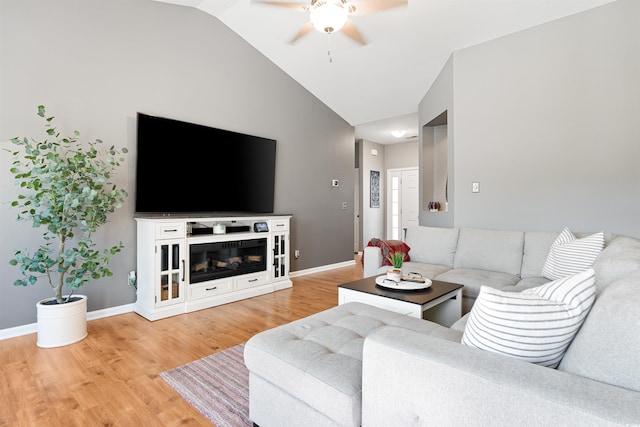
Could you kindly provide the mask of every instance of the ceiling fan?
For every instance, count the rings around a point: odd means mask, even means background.
[[[302,11],[309,12],[309,22],[303,26],[289,43],[294,43],[307,34],[314,28],[323,33],[330,34],[337,32],[341,32],[359,44],[365,45],[366,41],[358,29],[349,18],[350,15],[358,16],[406,5],[409,0],[311,0],[309,4],[263,0],[252,0],[252,2]]]

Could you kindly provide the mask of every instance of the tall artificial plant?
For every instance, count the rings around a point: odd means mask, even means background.
[[[16,250],[9,264],[20,267],[22,278],[15,280],[13,285],[24,286],[37,283],[40,277],[44,277],[54,291],[56,302],[61,303],[67,302],[73,291],[93,280],[113,275],[107,267],[112,256],[121,251],[123,247],[122,242],[102,250],[98,249],[91,238],[97,229],[107,222],[107,216],[121,205],[128,193],[111,182],[114,172],[124,160],[123,153],[127,153],[127,148],[117,149],[113,146],[100,152],[102,141],[98,139],[83,144],[78,141],[79,131],[74,131],[74,137],[61,137],[53,123],[54,117],[46,117],[44,106],[39,106],[37,114],[45,120],[46,139],[40,141],[30,138],[14,138],[10,141],[20,148],[16,151],[12,151],[13,163],[10,171],[19,190],[18,198],[10,205],[21,209],[17,220],[31,222],[34,228],[41,228],[44,242],[31,253],[24,250]],[[63,285],[70,289],[69,296],[63,300]]]

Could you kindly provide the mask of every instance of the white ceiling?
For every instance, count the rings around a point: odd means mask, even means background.
[[[614,0],[409,0],[408,5],[366,15],[350,17],[368,43],[362,47],[343,34],[337,33],[328,36],[315,30],[293,44],[289,43],[301,27],[308,22],[308,13],[244,0],[156,0],[197,8],[216,17],[257,49],[348,122],[355,127],[356,137],[384,144],[408,141],[407,137],[418,135],[417,109],[420,102],[452,52],[604,4]],[[395,129],[407,129],[407,135],[397,140],[388,133]],[[311,0],[282,0],[289,3],[309,4]],[[330,47],[332,63],[327,53]],[[355,3],[368,0],[354,0]]]

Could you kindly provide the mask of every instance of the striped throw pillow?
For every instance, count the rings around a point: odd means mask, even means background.
[[[502,291],[483,285],[470,313],[462,338],[462,344],[513,357],[526,361],[554,368],[558,366],[564,354],[587,315],[595,299],[595,274],[593,268],[519,293]]]
[[[578,240],[568,228],[564,229],[552,244],[541,274],[550,280],[554,280],[583,271],[591,267],[603,248],[604,244],[604,232],[599,232]]]

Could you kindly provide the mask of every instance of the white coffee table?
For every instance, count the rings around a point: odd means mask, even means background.
[[[433,280],[431,285],[428,289],[407,291],[390,289],[376,285],[376,275],[356,281],[344,284],[338,286],[338,301],[340,305],[349,302],[359,302],[371,305],[413,317],[430,320],[447,327],[460,319],[462,311],[462,291],[463,285]]]

